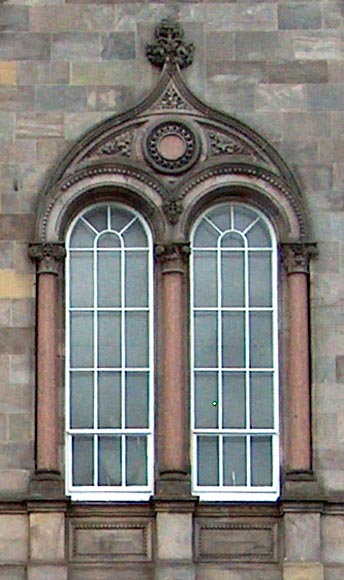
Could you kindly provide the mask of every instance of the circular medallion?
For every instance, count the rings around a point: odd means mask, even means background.
[[[149,132],[144,145],[144,152],[146,160],[159,172],[170,174],[180,173],[186,171],[197,161],[200,151],[199,143],[194,132],[190,126],[183,122],[169,120],[155,125]]]

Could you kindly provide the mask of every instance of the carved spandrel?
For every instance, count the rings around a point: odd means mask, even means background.
[[[301,243],[286,243],[281,245],[281,256],[282,262],[288,274],[299,273],[309,273],[309,265],[311,257],[317,255],[317,251],[316,244],[312,243]]]
[[[29,245],[28,254],[31,260],[35,262],[37,266],[37,273],[50,273],[57,274],[59,265],[65,259],[66,251],[63,243],[31,243]]]
[[[214,156],[219,155],[237,155],[254,156],[252,150],[247,146],[240,142],[238,139],[212,131],[208,133],[209,146],[210,150],[210,155]]]

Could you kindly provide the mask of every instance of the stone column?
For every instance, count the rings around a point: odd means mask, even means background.
[[[176,244],[156,245],[156,257],[161,269],[162,283],[163,316],[160,320],[163,325],[163,332],[161,394],[159,401],[159,438],[161,443],[160,476],[168,480],[185,480],[188,472],[188,463],[186,439],[187,409],[185,380],[186,374],[185,365],[186,361],[185,314],[186,303],[185,296],[185,278],[187,262],[190,251],[188,244],[174,243]]]
[[[304,473],[311,472],[312,467],[311,446],[311,416],[310,395],[309,344],[308,277],[310,256],[315,253],[315,244],[290,243],[282,245],[282,257],[288,276],[289,298],[288,302],[289,312],[289,341],[288,364],[288,430],[287,471],[291,473]]]
[[[57,345],[56,340],[57,330],[56,326],[57,296],[57,278],[59,263],[65,258],[65,250],[63,244],[34,243],[29,246],[29,257],[36,262],[37,272],[37,288],[36,355],[37,359],[36,367],[36,471],[32,483],[32,490],[44,490],[60,488],[61,481],[58,458],[59,430],[57,404],[57,384],[56,375]]]

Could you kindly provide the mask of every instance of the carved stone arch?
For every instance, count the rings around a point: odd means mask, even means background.
[[[306,206],[296,179],[280,155],[263,137],[235,118],[211,108],[196,97],[184,82],[180,70],[192,63],[193,46],[184,43],[178,27],[174,22],[165,22],[156,34],[156,42],[148,47],[147,55],[151,63],[163,69],[159,81],[145,100],[127,112],[112,117],[91,130],[72,147],[54,170],[41,192],[36,228],[36,238],[30,249],[30,257],[36,261],[38,277],[37,338],[37,479],[46,481],[59,480],[56,360],[57,356],[56,317],[58,262],[64,258],[63,241],[67,226],[80,209],[97,201],[117,200],[135,207],[145,216],[159,245],[156,255],[161,285],[162,324],[157,323],[162,382],[159,410],[163,427],[162,459],[159,468],[161,481],[170,479],[170,487],[161,485],[160,493],[177,493],[177,481],[187,482],[188,460],[185,430],[186,420],[186,354],[187,348],[186,293],[188,241],[191,224],[197,215],[210,204],[229,197],[246,201],[263,210],[275,227],[289,277],[289,351],[285,359],[289,361],[288,396],[289,400],[290,434],[286,455],[287,470],[303,474],[311,472],[307,279],[309,256],[314,251]],[[174,330],[163,333],[162,326]]]

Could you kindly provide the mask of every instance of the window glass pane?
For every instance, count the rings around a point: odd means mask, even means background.
[[[99,206],[92,209],[84,214],[82,219],[91,225],[99,233],[106,229],[107,229],[107,206]]]
[[[128,367],[148,367],[148,312],[126,312],[126,363]]]
[[[93,367],[93,314],[88,312],[71,312],[71,368]]]
[[[70,255],[70,303],[71,307],[93,307],[93,252],[79,252],[73,251]]]
[[[98,451],[98,471],[99,485],[106,486],[117,486],[121,484],[121,437],[99,436],[98,443],[99,444]]]
[[[121,428],[121,374],[118,372],[98,372],[98,418],[99,428]]]
[[[223,441],[224,459],[224,485],[233,486],[241,486],[246,485],[246,437],[236,436],[234,437],[224,437]]]
[[[273,378],[272,373],[251,373],[251,427],[256,429],[261,428],[273,428]]]
[[[239,234],[234,232],[230,232],[226,234],[225,234],[221,242],[221,246],[227,248],[243,248],[244,246],[244,241],[243,237]]]
[[[198,472],[198,485],[205,486],[219,485],[219,453],[218,436],[199,436],[197,439]]]
[[[148,257],[146,252],[127,251],[125,254],[125,298],[126,306],[133,307],[148,306]]]
[[[272,312],[254,312],[250,314],[250,349],[251,367],[265,368],[263,367],[271,368],[273,363],[272,358]]]
[[[112,232],[106,232],[102,234],[99,236],[98,241],[97,247],[100,248],[116,248],[117,250],[121,247],[120,240],[119,236]]]
[[[120,233],[125,226],[127,226],[135,217],[131,212],[124,208],[118,207],[111,207],[111,228],[117,232]]]
[[[126,482],[128,486],[137,485],[147,485],[147,438],[140,436],[128,436],[126,439],[126,464],[127,470],[126,477],[127,481]]]
[[[198,226],[195,233],[193,240],[193,244],[195,248],[199,247],[203,247],[216,248],[217,244],[217,238],[218,240],[219,232],[213,226],[203,219]]]
[[[98,361],[99,367],[121,367],[121,324],[120,326],[121,319],[120,314],[116,312],[98,312]]]
[[[249,298],[250,306],[260,307],[261,306],[271,306],[272,302],[271,256],[269,252],[249,252]]]
[[[126,247],[147,247],[148,245],[147,236],[140,222],[139,222],[137,218],[133,222],[123,233],[124,242]]]
[[[195,372],[195,428],[216,428],[218,425],[218,374],[213,372]]]
[[[244,252],[236,252],[226,251],[221,253],[221,261],[222,275],[221,279],[222,287],[222,305],[226,307],[237,307],[244,306],[245,295],[244,290],[245,290],[244,281]]]
[[[148,428],[148,373],[144,372],[126,373],[126,428]]]
[[[244,314],[241,312],[223,312],[223,365],[226,367],[244,367],[244,355],[245,351],[244,344],[245,337],[244,326]]]
[[[217,305],[217,253],[214,251],[209,251],[197,252],[194,252],[194,301],[196,307],[215,306]]]
[[[91,228],[80,219],[73,228],[73,232],[70,239],[70,247],[84,247],[93,248],[95,234]]]
[[[245,373],[223,372],[223,424],[224,428],[244,428],[246,425],[246,404]]]
[[[251,247],[271,247],[271,237],[268,229],[266,225],[261,218],[247,233],[248,245]]]
[[[121,303],[121,256],[120,252],[106,251],[108,252],[98,252],[97,255],[98,279],[98,306],[103,307],[118,307]]]
[[[72,439],[72,450],[73,456],[72,471],[73,485],[80,486],[93,485],[93,436],[74,436]]]
[[[247,207],[240,206],[233,203],[234,223],[234,228],[242,232],[243,232],[258,218],[257,213]]]
[[[70,375],[70,416],[71,428],[93,428],[93,383],[94,375],[90,372],[72,372]]]
[[[230,204],[219,206],[212,210],[207,213],[207,217],[223,232],[231,228],[231,227]]]
[[[214,312],[195,312],[195,366],[200,368],[205,367],[217,367],[217,314]]]
[[[251,438],[251,465],[252,473],[251,477],[253,486],[272,486],[272,438],[269,436],[256,436]]]

